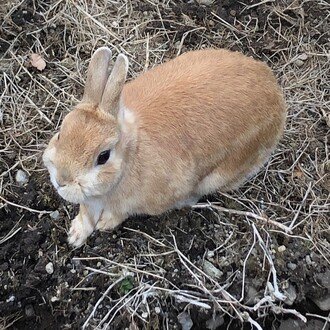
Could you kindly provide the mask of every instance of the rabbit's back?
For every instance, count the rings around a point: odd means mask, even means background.
[[[203,50],[183,54],[175,59],[148,71],[126,85],[122,93],[124,105],[136,113],[139,132],[152,144],[152,148],[157,147],[165,153],[170,153],[172,157],[183,159],[193,158],[198,164],[201,174],[208,171],[234,152],[240,152],[239,158],[256,153],[260,147],[270,149],[281,134],[285,117],[285,107],[281,92],[271,71],[265,64],[247,57],[240,53],[223,50]],[[232,162],[240,161],[231,157]]]

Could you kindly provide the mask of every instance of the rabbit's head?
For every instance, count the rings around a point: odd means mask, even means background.
[[[109,64],[111,57],[111,52],[108,48],[102,47],[95,52],[89,64],[86,83],[83,98],[74,110],[65,116],[60,131],[51,140],[43,155],[43,160],[50,174],[51,181],[58,192],[64,199],[74,203],[82,203],[89,198],[106,194],[114,187],[120,178],[123,163],[126,156],[127,138],[125,138],[125,128],[134,121],[133,114],[121,104],[121,93],[125,82],[128,69],[128,60],[125,55],[119,54],[110,75],[109,71]]]

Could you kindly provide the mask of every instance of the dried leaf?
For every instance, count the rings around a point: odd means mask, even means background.
[[[30,55],[30,62],[32,66],[37,68],[40,71],[44,70],[46,66],[46,63],[44,59],[38,54],[34,53]]]

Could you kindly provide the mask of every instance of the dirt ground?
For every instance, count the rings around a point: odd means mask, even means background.
[[[0,329],[184,329],[324,329],[329,329],[330,291],[330,257],[329,202],[330,182],[329,141],[330,112],[329,3],[325,0],[160,1],[154,0],[121,0],[117,1],[79,0],[34,0],[20,1],[2,1],[0,8],[0,312]],[[130,59],[130,78],[153,66],[189,50],[210,47],[237,50],[266,62],[273,68],[284,91],[289,109],[285,136],[264,169],[237,191],[226,194],[220,192],[201,201],[198,207],[169,212],[159,217],[142,216],[130,219],[113,232],[96,232],[82,248],[74,250],[67,244],[67,230],[77,209],[57,196],[42,165],[41,154],[47,142],[58,128],[63,117],[74,106],[81,95],[87,65],[94,48],[107,44],[115,53],[124,52]],[[30,64],[31,53],[40,54],[46,62],[46,68],[40,71]]]

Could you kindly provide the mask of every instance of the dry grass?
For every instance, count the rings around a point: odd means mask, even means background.
[[[1,8],[1,43],[5,37],[11,39],[0,59],[0,154],[0,208],[23,208],[24,212],[36,212],[40,217],[47,213],[22,204],[16,192],[15,173],[19,167],[38,180],[45,173],[40,160],[40,155],[46,143],[60,125],[62,117],[72,108],[81,94],[87,65],[92,51],[99,46],[108,45],[115,53],[124,52],[130,59],[130,78],[189,49],[212,47],[225,47],[239,50],[266,61],[274,69],[284,90],[289,111],[285,135],[274,155],[262,171],[239,190],[230,194],[220,194],[212,198],[213,202],[195,207],[209,209],[222,230],[228,230],[226,240],[217,242],[214,250],[205,252],[202,260],[192,262],[178,246],[175,235],[165,237],[153,237],[141,231],[135,231],[136,237],[142,237],[144,243],[136,247],[135,255],[124,261],[119,257],[108,258],[106,254],[93,258],[80,254],[80,259],[93,264],[93,260],[102,261],[102,267],[90,266],[88,275],[102,273],[111,278],[111,284],[94,304],[94,308],[89,308],[84,327],[102,328],[115,322],[116,318],[128,318],[132,329],[142,325],[157,326],[167,329],[172,327],[165,313],[161,319],[157,309],[171,311],[170,301],[178,305],[185,303],[187,311],[194,306],[204,310],[211,310],[214,317],[218,313],[253,324],[258,330],[263,328],[255,319],[271,312],[275,314],[292,313],[304,321],[306,316],[284,304],[286,292],[285,282],[290,279],[282,270],[280,278],[275,269],[281,266],[281,256],[276,252],[278,236],[290,246],[308,244],[308,252],[313,252],[327,268],[330,262],[329,221],[330,162],[329,154],[330,99],[329,94],[330,60],[328,39],[330,5],[325,0],[281,1],[254,1],[249,5],[240,5],[240,12],[229,21],[221,17],[220,13],[202,6],[203,18],[197,18],[188,14],[175,15],[175,1],[136,1],[56,0],[50,1],[30,1],[35,20],[22,24],[13,18],[18,8],[24,8],[24,1],[13,1]],[[246,266],[252,255],[260,261],[264,277],[260,279],[264,287],[263,296],[252,304],[246,304]],[[203,260],[219,265],[220,256],[230,260],[232,253],[242,255],[241,265],[222,283],[203,271]],[[187,280],[185,288],[180,287],[170,281],[165,275],[171,267],[160,262],[164,257],[179,262]],[[116,299],[112,299],[110,293],[126,278],[130,278],[135,287]],[[40,53],[48,64],[43,72],[38,72],[29,65],[30,53]],[[0,244],[12,238],[19,231],[17,226],[0,240]],[[104,313],[94,313],[105,300],[108,307]],[[76,284],[75,290],[88,290],[88,284]],[[239,295],[232,293],[232,286],[240,283]],[[244,223],[246,233],[242,234],[238,221]],[[306,9],[321,16],[307,16]],[[237,245],[233,238],[241,237],[242,243]],[[121,238],[122,244],[130,244],[127,240]],[[264,15],[255,15],[260,10]]]

